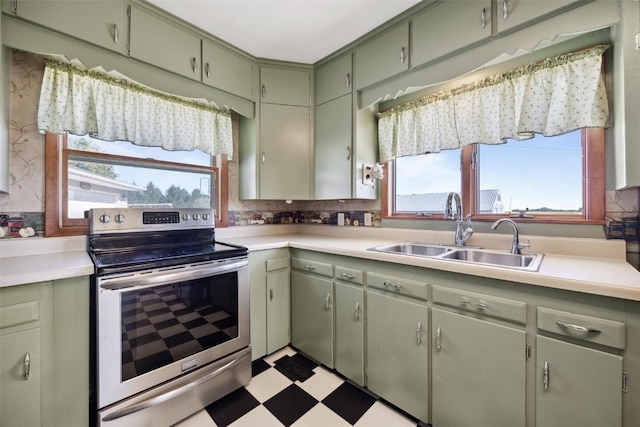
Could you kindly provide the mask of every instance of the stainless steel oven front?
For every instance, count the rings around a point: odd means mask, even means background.
[[[97,401],[98,424],[105,426],[146,426],[170,425],[250,381],[249,290],[247,256],[241,256],[160,268],[95,277],[97,321],[96,351]]]

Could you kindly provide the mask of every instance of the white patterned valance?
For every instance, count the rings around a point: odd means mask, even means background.
[[[437,152],[446,149],[454,149],[476,143],[487,144],[500,144],[509,139],[523,140],[532,138],[536,134],[553,136],[588,127],[606,127],[609,115],[607,98],[601,70],[602,55],[609,46],[598,46],[593,48],[548,59],[542,62],[528,65],[447,91],[428,96],[396,106],[379,114],[378,133],[380,161],[385,162],[397,157]]]
[[[41,132],[48,131],[56,133],[68,132],[77,135],[88,134],[92,137],[107,141],[128,141],[137,145],[161,147],[169,151],[190,151],[197,149],[212,155],[225,154],[231,158],[233,153],[231,115],[205,102],[166,94],[135,83],[123,78],[117,78],[102,72],[84,69],[55,60],[47,60],[38,108],[38,125]]]

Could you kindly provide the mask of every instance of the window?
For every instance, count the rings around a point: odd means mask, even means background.
[[[604,223],[604,129],[585,129],[554,137],[546,138],[538,135],[533,140],[519,141],[509,140],[506,144],[494,145],[475,144],[462,149],[441,151],[437,153],[397,158],[387,163],[386,182],[383,186],[383,211],[386,217],[405,218],[442,218],[448,192],[460,192],[465,215],[471,214],[473,218],[490,220],[505,216],[521,216],[532,222]]]
[[[226,156],[213,157],[198,150],[188,151],[166,151],[158,147],[141,147],[128,142],[106,142],[85,136],[81,137],[68,134],[62,135],[46,133],[46,235],[53,236],[88,234],[88,221],[85,217],[85,212],[92,208],[105,207],[187,207],[216,209],[216,226],[225,226],[227,217],[227,165]]]

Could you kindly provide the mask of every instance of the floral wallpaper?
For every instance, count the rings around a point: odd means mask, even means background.
[[[17,51],[11,51],[10,100],[11,104],[10,121],[10,194],[0,194],[0,214],[23,217],[40,232],[42,231],[42,218],[45,208],[44,177],[44,136],[37,131],[37,107],[44,70],[44,56]],[[349,218],[352,224],[362,224],[361,216],[367,212],[372,212],[374,220],[379,219],[380,201],[355,200],[337,201],[299,201],[288,204],[283,201],[240,201],[238,194],[239,189],[238,162],[236,155],[229,165],[229,205],[230,217],[245,219],[282,214],[281,217],[298,219],[307,222],[315,222],[332,223],[335,212],[345,212],[345,218]],[[639,211],[640,190],[636,188],[620,191],[607,191],[607,220],[621,220],[625,217],[637,215]],[[234,151],[238,151],[238,140],[234,137]]]

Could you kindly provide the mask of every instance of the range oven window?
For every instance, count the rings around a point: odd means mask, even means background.
[[[218,275],[165,285],[124,292],[121,294],[122,368],[121,376],[123,382],[238,337],[238,284],[237,271]]]

